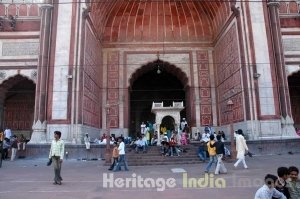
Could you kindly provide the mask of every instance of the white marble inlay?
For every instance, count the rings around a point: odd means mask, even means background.
[[[257,72],[261,75],[258,79],[259,91],[260,110],[262,115],[275,115],[275,107],[274,96],[272,88],[273,88],[271,73],[270,63],[268,50],[267,37],[263,9],[263,5],[261,1],[256,1],[254,2],[249,2],[252,25],[255,54]]]
[[[39,39],[1,39],[0,42],[0,58],[4,60],[7,59],[31,59],[38,58],[39,52],[39,48],[40,42],[39,44]]]
[[[56,46],[55,57],[53,89],[52,112],[52,119],[67,119],[67,113],[68,85],[68,81],[69,59],[70,47],[71,31],[72,9],[72,4],[60,4],[58,11],[58,18],[61,20],[58,20],[57,29]],[[62,0],[59,2],[65,2],[68,0]]]

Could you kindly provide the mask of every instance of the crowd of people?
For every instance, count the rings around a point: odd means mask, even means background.
[[[187,145],[191,138],[187,123],[183,119],[181,130],[181,136],[177,131],[173,131],[169,137],[167,133],[158,134],[156,130],[151,137],[147,135],[148,126],[141,124],[141,134],[136,140],[132,141],[122,136],[117,138],[112,134],[109,141],[113,143],[112,158],[112,162],[108,170],[115,171],[120,171],[123,166],[125,171],[129,171],[127,160],[125,154],[126,153],[125,146],[126,144],[137,153],[141,152],[146,154],[148,146],[153,145],[157,145],[159,135],[160,137],[160,151],[162,156],[179,156],[182,151],[181,145]],[[277,175],[267,174],[264,180],[265,184],[257,190],[254,199],[300,199],[300,188],[299,171],[297,167],[292,166],[290,167],[279,167],[277,170]],[[209,173],[212,167],[215,166],[214,175],[226,174],[227,170],[223,161],[225,156],[232,155],[224,144],[226,137],[223,131],[216,133],[205,127],[205,132],[201,133],[197,133],[195,140],[200,141],[198,152],[199,157],[204,163],[207,159],[209,160],[205,168],[205,173]],[[54,184],[61,185],[62,178],[60,173],[64,155],[64,143],[61,137],[61,132],[55,131],[49,154],[49,166],[52,162],[54,166]],[[17,151],[26,149],[26,139],[22,134],[20,137],[13,135],[9,127],[5,131],[0,133],[0,140],[2,144],[3,155],[2,159],[8,159],[9,150],[11,155],[10,160],[12,161],[16,158]],[[236,157],[237,161],[234,163],[234,167],[238,167],[241,162],[244,169],[248,169],[245,158],[247,155],[252,156],[249,150],[242,129],[235,131]],[[88,151],[90,148],[91,139],[87,132],[83,139]],[[101,143],[106,143],[107,135],[104,133],[98,141]]]
[[[17,151],[24,151],[26,148],[26,144],[28,141],[24,136],[22,133],[19,137],[17,135],[13,135],[11,129],[7,128],[5,130],[0,132],[0,141],[2,148],[2,159],[5,160],[9,160],[14,161],[17,155]],[[9,156],[10,153],[10,158]]]

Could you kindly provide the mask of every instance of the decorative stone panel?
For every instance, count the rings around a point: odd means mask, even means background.
[[[197,56],[198,76],[199,81],[200,89],[199,87],[200,95],[200,105],[201,125],[203,126],[208,125],[212,125],[212,120],[211,93],[210,82],[209,71],[209,67],[208,52],[206,51],[197,51]]]
[[[82,118],[84,125],[93,127],[100,128],[101,117],[100,110],[101,101],[100,100],[100,95],[101,91],[100,80],[99,81],[100,74],[99,70],[101,65],[101,56],[97,53],[101,52],[101,50],[97,40],[87,27],[86,39],[85,54],[84,58],[83,83],[84,81],[83,88],[83,114],[83,118]]]
[[[117,52],[109,52],[108,54],[107,67],[107,83],[108,87],[107,92],[107,100],[109,104],[118,104],[119,98],[119,89],[118,91],[119,83],[119,53]],[[118,128],[119,115],[118,114],[118,105],[111,105],[109,109],[108,116],[108,124],[110,128]]]
[[[242,85],[241,78],[241,71],[239,58],[240,54],[238,50],[238,39],[236,31],[236,26],[232,25],[228,31],[221,37],[215,48],[214,54],[216,78],[217,103],[219,108],[220,118],[221,125],[228,124],[230,123],[230,114],[233,113],[233,121],[235,122],[242,121],[244,117],[242,95],[242,90],[240,85]],[[232,112],[226,104],[230,98],[234,104],[232,108]]]

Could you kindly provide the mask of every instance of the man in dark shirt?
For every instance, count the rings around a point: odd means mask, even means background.
[[[288,168],[284,167],[279,167],[277,170],[278,178],[275,184],[275,188],[280,192],[284,194],[286,197],[288,199],[290,198],[290,195],[287,186],[286,188],[287,183],[286,181],[288,178],[289,171]],[[271,198],[274,199],[275,199],[275,197]]]
[[[210,147],[214,147],[216,148],[217,160],[217,165],[215,171],[215,175],[217,175],[221,173],[227,173],[227,170],[222,160],[223,156],[225,155],[225,151],[224,144],[221,140],[221,135],[217,135],[217,142],[213,143],[215,144],[210,144]]]

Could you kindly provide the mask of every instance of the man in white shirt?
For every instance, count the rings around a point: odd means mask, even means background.
[[[118,161],[113,170],[114,172],[116,171],[120,171],[121,169],[121,164],[124,164],[124,167],[125,171],[129,171],[128,166],[128,165],[125,155],[125,145],[123,139],[121,137],[118,139],[119,145],[118,149],[119,151],[119,157]]]
[[[210,135],[209,131],[205,131],[202,135],[201,137],[201,141],[205,142],[206,143],[210,141]]]
[[[245,158],[245,154],[248,149],[245,138],[243,136],[243,132],[240,128],[237,132],[236,139],[236,143],[237,159],[238,159],[236,163],[235,162],[234,167],[236,167],[238,166],[240,162],[242,162],[245,169],[249,168],[248,167],[246,164]]]
[[[142,137],[140,137],[136,142],[136,146],[135,150],[137,154],[139,151],[140,150],[142,150],[144,154],[146,151],[146,146],[145,139],[144,141]]]
[[[52,184],[57,184],[61,185],[62,178],[61,175],[61,166],[63,161],[64,155],[64,151],[65,147],[64,145],[64,141],[60,139],[61,137],[61,132],[59,131],[55,131],[54,134],[54,140],[52,140],[49,156],[49,159],[52,159],[53,164],[54,168],[55,177],[54,178],[54,183]]]
[[[12,135],[11,129],[7,128],[6,128],[4,132],[4,134],[5,138],[6,138],[10,139]]]
[[[142,121],[141,128],[141,134],[145,134],[146,132],[146,124],[143,122]]]
[[[284,194],[275,189],[275,183],[277,180],[277,176],[271,174],[267,174],[265,177],[265,183],[262,187],[258,189],[255,195],[254,199],[272,199],[272,197],[280,199],[287,199]]]
[[[185,118],[183,118],[181,123],[180,124],[180,129],[182,132],[187,124],[188,126],[188,124]]]

